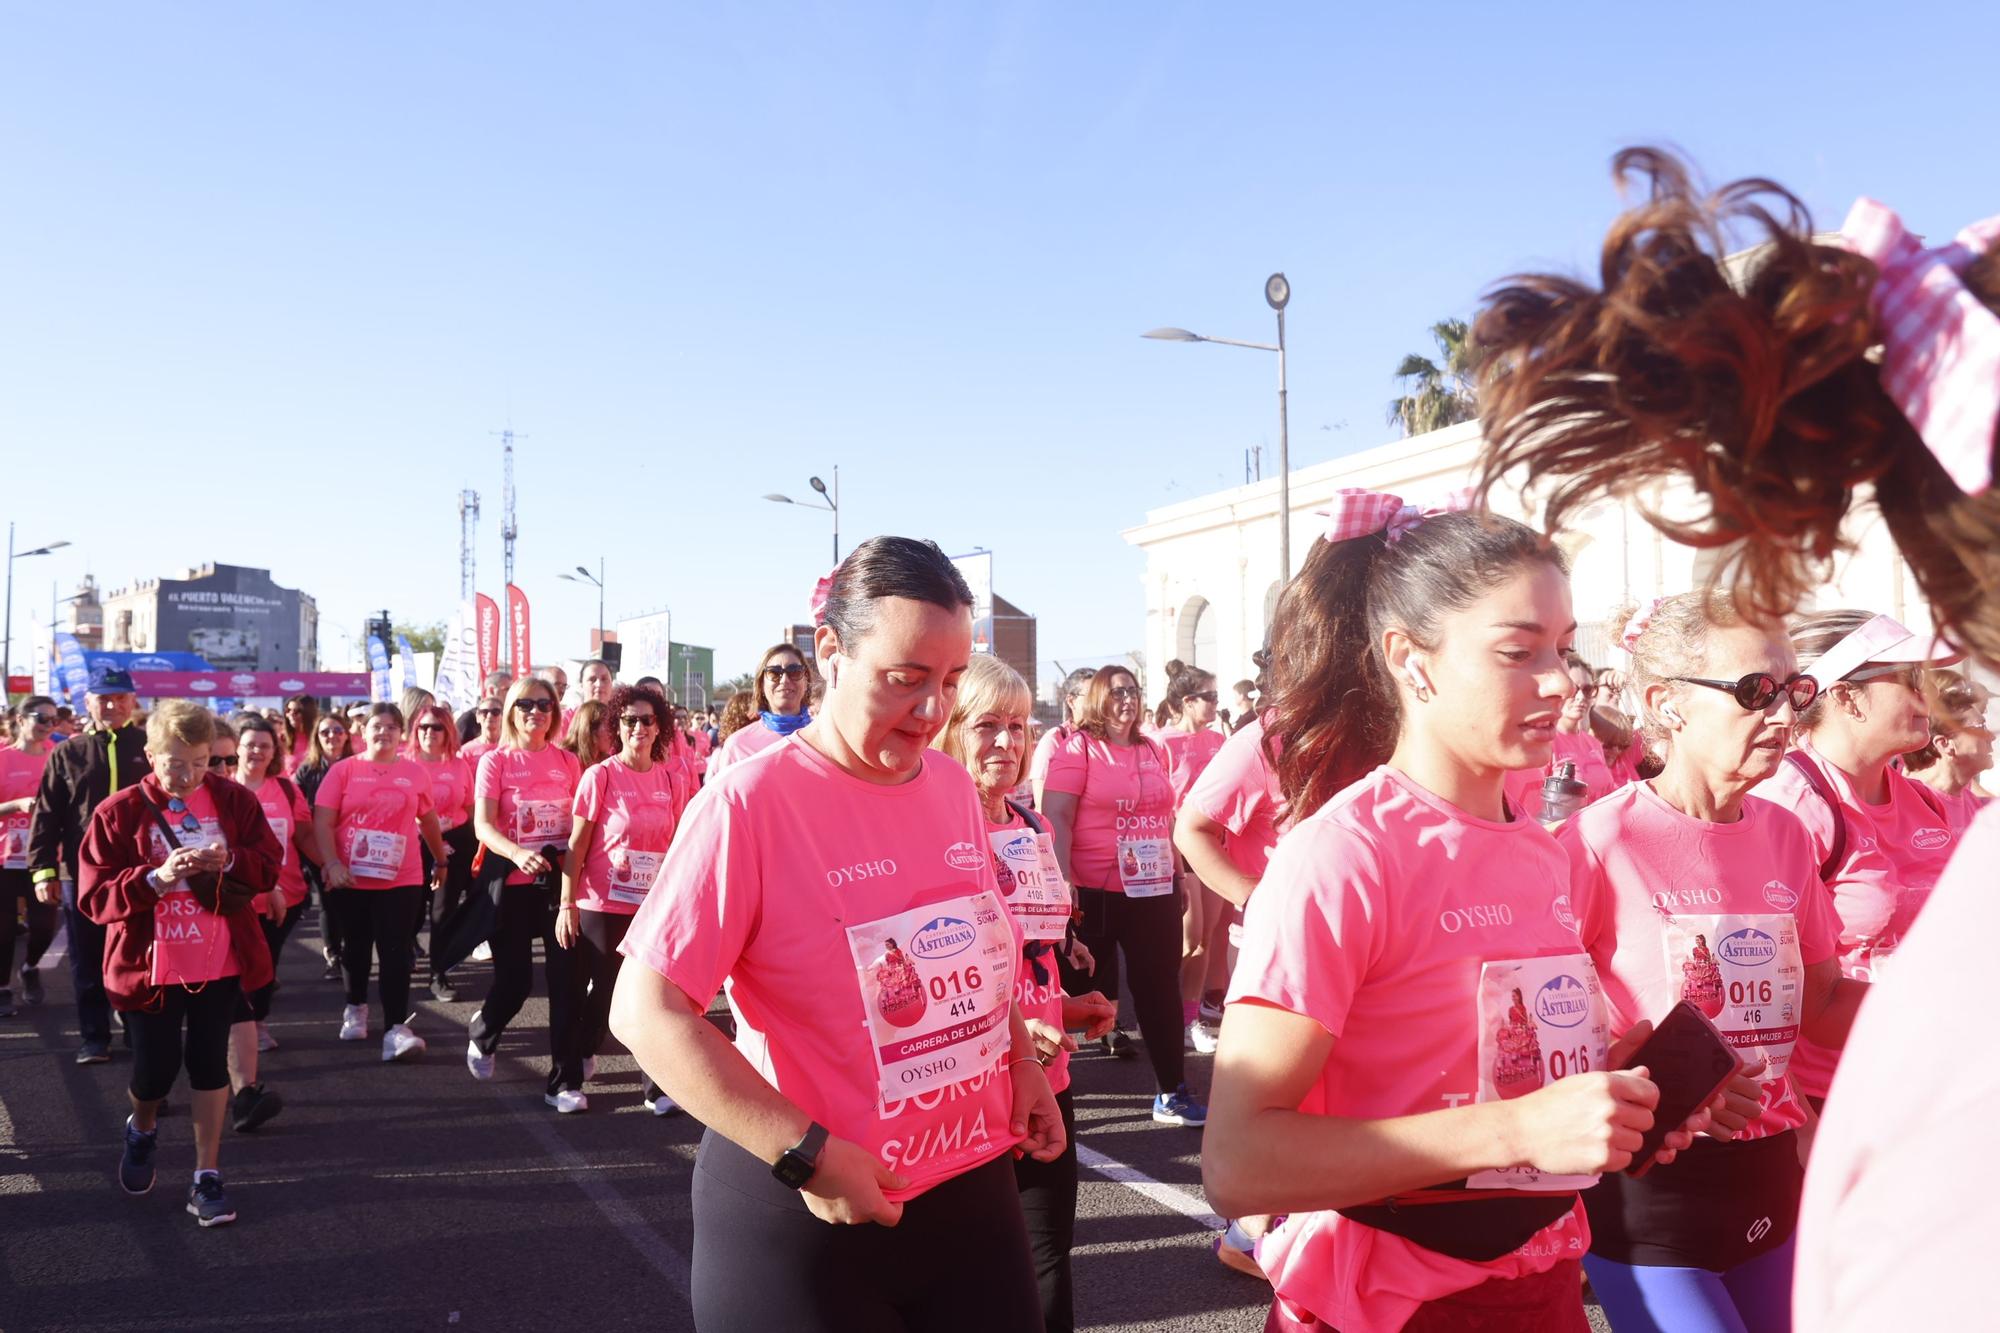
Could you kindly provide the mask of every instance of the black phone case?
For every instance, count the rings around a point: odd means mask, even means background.
[[[1644,1065],[1661,1093],[1653,1124],[1625,1174],[1643,1176],[1668,1135],[1715,1095],[1744,1064],[1706,1015],[1685,1000],[1681,1002],[1664,1018],[1644,1044],[1621,1067],[1629,1069]]]

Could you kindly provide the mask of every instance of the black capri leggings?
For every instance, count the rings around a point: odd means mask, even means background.
[[[280,921],[274,922],[260,913],[258,919],[272,960],[273,980],[254,991],[242,993],[235,1022],[264,1021],[269,1017],[272,999],[278,987],[276,971],[282,959],[283,947],[304,911],[305,903],[303,899],[299,904],[291,907]]]
[[[35,896],[29,871],[0,869],[0,987],[4,987],[13,969],[14,945],[18,932],[19,917],[24,913],[26,921],[26,945],[24,965],[35,967],[53,941],[60,914],[59,904],[40,902]]]
[[[1097,989],[1116,1004],[1120,977],[1119,953],[1122,948],[1136,1018],[1161,1092],[1171,1092],[1184,1081],[1185,1069],[1180,988],[1182,924],[1181,891],[1144,899],[1094,888],[1077,887],[1076,904],[1081,914],[1075,933],[1095,958],[1095,972],[1076,982],[1085,989]]]
[[[696,1327],[706,1333],[782,1328],[791,1333],[1020,1333],[1041,1327],[1039,1300],[1014,1174],[1005,1153],[908,1201],[898,1227],[829,1225],[810,1214],[800,1194],[775,1181],[768,1165],[712,1131],[703,1134],[692,1185],[694,1228],[692,1303]]]
[[[232,976],[206,983],[197,990],[174,984],[160,988],[158,1007],[151,1009],[126,1012],[134,1059],[130,1087],[132,1095],[140,1101],[156,1101],[166,1096],[184,1065],[192,1091],[199,1092],[226,1089],[230,1083],[227,1065],[230,1027],[236,1018],[241,997],[239,978]]]

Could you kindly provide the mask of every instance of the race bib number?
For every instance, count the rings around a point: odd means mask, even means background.
[[[1755,914],[1678,915],[1665,922],[1663,936],[1667,974],[1678,996],[1702,1011],[1746,1060],[1761,1057],[1768,1063],[1761,1080],[1767,1085],[1783,1083],[1802,1022],[1803,970],[1796,919],[1788,914]]]
[[[1174,865],[1170,840],[1163,838],[1150,839],[1120,839],[1118,851],[1118,866],[1122,888],[1126,896],[1134,898],[1147,898],[1169,894],[1174,890]]]
[[[951,898],[846,929],[870,1036],[881,1105],[955,1085],[981,1075],[1005,1056],[1012,1038],[1008,1023],[1014,980],[1015,941],[998,897],[989,890],[972,895]]]
[[[664,859],[664,853],[642,851],[622,850],[609,854],[611,872],[607,895],[612,901],[633,905],[643,904]]]
[[[560,839],[567,832],[566,823],[569,812],[567,803],[553,800],[524,800],[517,803],[515,815],[516,839],[524,843],[532,841],[546,842]]]
[[[348,869],[357,877],[373,879],[388,879],[398,874],[403,865],[407,847],[407,834],[357,827],[350,836]]]
[[[201,819],[197,828],[188,828],[176,823],[174,831],[180,847],[190,851],[212,847],[226,848],[226,842],[217,820]],[[152,860],[156,865],[163,863],[174,848],[157,825],[148,825],[149,845]],[[178,820],[177,816],[168,814],[169,821]]]
[[[149,966],[149,980],[155,987],[172,984],[195,985],[218,979],[224,972],[230,946],[226,921],[201,906],[185,884],[175,884],[162,893],[154,909],[154,936]]]
[[[267,815],[267,821],[281,845],[281,868],[289,865],[291,856],[291,821],[288,817]]]
[[[4,827],[0,827],[0,866],[10,870],[24,870],[28,868],[27,853],[31,816],[24,814],[6,816]]]
[[[1003,898],[1027,941],[1050,941],[1064,938],[1071,910],[1071,893],[1060,872],[1050,833],[1019,827],[989,833],[996,874]]]
[[[1564,1077],[1607,1067],[1609,1035],[1599,979],[1589,954],[1575,954],[1482,964],[1478,994],[1478,1102],[1516,1099]],[[1468,1187],[1558,1191],[1580,1190],[1596,1183],[1596,1175],[1557,1175],[1526,1166],[1482,1171],[1469,1176]]]

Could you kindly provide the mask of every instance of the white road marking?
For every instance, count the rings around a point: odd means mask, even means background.
[[[1209,1209],[1201,1198],[1185,1189],[1156,1180],[1142,1172],[1079,1142],[1078,1161],[1080,1166],[1107,1180],[1120,1184],[1159,1205],[1189,1218],[1210,1231],[1223,1231],[1228,1224]]]

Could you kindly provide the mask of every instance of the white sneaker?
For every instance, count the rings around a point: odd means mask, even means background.
[[[268,1052],[278,1049],[279,1043],[275,1037],[270,1033],[267,1023],[259,1020],[256,1024],[257,1042],[257,1049],[261,1052]]]
[[[475,1042],[469,1042],[466,1057],[467,1068],[474,1078],[481,1081],[488,1081],[493,1078],[497,1062],[497,1055],[483,1055]]]
[[[345,1005],[338,1039],[345,1041],[365,1040],[368,1036],[368,1013],[366,1005]]]
[[[571,1114],[587,1111],[589,1105],[587,1095],[579,1090],[564,1089],[555,1093],[545,1094],[545,1103],[556,1110],[559,1114]]]
[[[1194,1050],[1202,1054],[1213,1054],[1218,1048],[1218,1038],[1214,1029],[1206,1022],[1198,1018],[1189,1024],[1189,1038]]]
[[[679,1114],[682,1109],[662,1091],[644,1101],[645,1108],[657,1117],[666,1117]]]
[[[490,943],[481,941],[473,950],[469,956],[472,961],[481,962],[490,962],[493,956]]]
[[[586,1082],[594,1080],[598,1067],[598,1059],[595,1055],[584,1057],[582,1068],[582,1076]]]
[[[387,1062],[398,1061],[421,1054],[427,1049],[427,1043],[404,1022],[391,1026],[384,1035],[382,1045],[382,1061]]]

